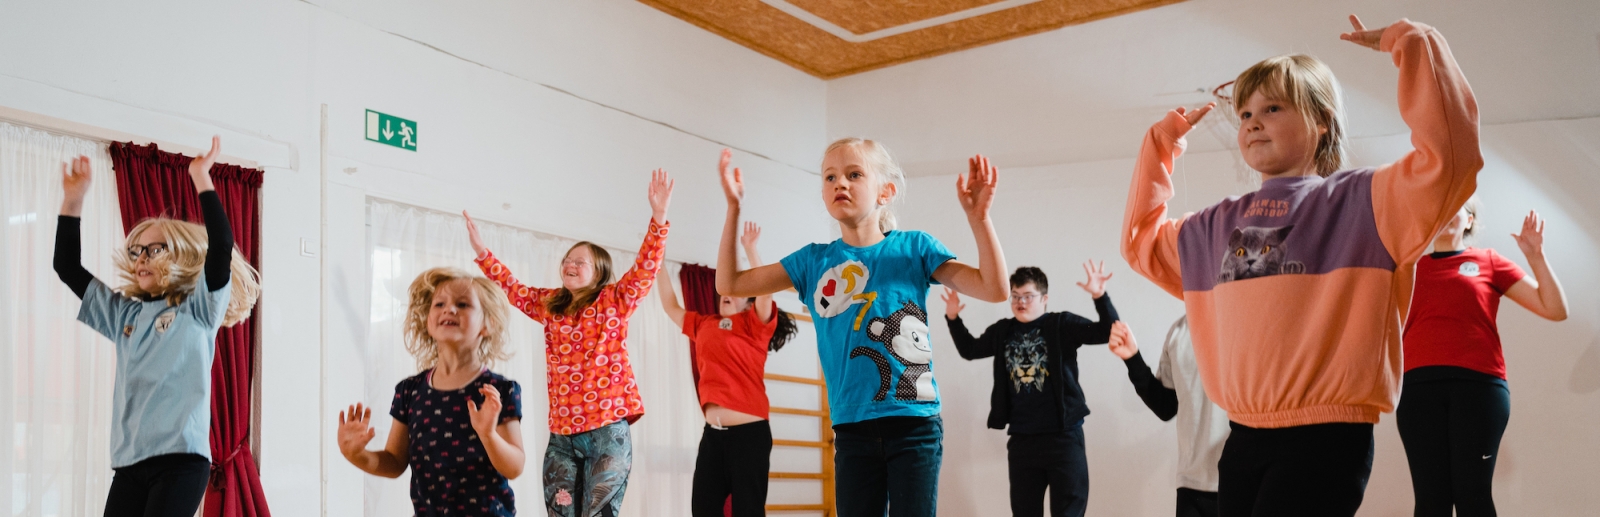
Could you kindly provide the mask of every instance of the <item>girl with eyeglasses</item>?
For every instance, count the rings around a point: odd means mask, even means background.
[[[114,342],[117,354],[111,438],[111,462],[115,473],[105,507],[104,516],[187,517],[196,514],[210,473],[210,378],[217,330],[247,319],[260,293],[258,275],[234,246],[228,219],[208,173],[220,151],[220,139],[214,136],[209,153],[192,160],[188,169],[201,203],[205,225],[164,218],[145,219],[127,233],[125,251],[115,259],[123,285],[113,289],[81,266],[80,216],[93,173],[87,157],[81,156],[63,165],[64,200],[59,217],[53,267],[63,282],[83,301],[78,319]]]
[[[560,517],[599,515],[614,516],[619,512],[631,467],[632,451],[629,426],[643,416],[644,410],[627,351],[628,319],[649,292],[664,259],[664,243],[670,227],[666,217],[673,185],[665,170],[655,170],[647,193],[653,216],[633,267],[612,283],[612,260],[604,248],[584,240],[571,247],[560,264],[561,288],[540,288],[523,285],[485,246],[472,219],[463,212],[479,268],[505,292],[514,307],[542,325],[545,331],[550,438],[544,461],[544,493],[548,514]]]

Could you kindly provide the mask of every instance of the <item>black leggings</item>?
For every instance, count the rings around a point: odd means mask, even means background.
[[[692,483],[691,504],[693,517],[721,517],[727,500],[732,497],[732,514],[736,517],[765,516],[772,437],[770,424],[765,420],[719,429],[706,425],[699,447]]]
[[[104,517],[193,517],[201,503],[210,474],[210,463],[205,457],[195,454],[168,454],[149,458],[129,466],[114,469],[114,477],[108,494],[104,513]]]
[[[1398,429],[1407,455],[1415,496],[1414,515],[1418,517],[1443,516],[1457,515],[1463,517],[1496,515],[1492,495],[1492,481],[1499,445],[1509,419],[1510,411],[1509,391],[1503,385],[1479,381],[1454,379],[1405,384],[1396,413]]]
[[[1329,516],[1353,517],[1361,503],[1373,463],[1373,424],[1341,423],[1320,424],[1274,429],[1257,429],[1230,422],[1231,432],[1218,465],[1220,478],[1218,496],[1219,513],[1224,517]]]

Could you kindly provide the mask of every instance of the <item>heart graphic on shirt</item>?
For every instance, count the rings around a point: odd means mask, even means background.
[[[833,279],[829,279],[824,287],[823,286],[822,292],[825,297],[830,297],[834,296],[837,285],[837,280]]]
[[[871,274],[865,264],[858,261],[850,260],[829,269],[818,279],[812,296],[817,316],[827,318],[843,313],[851,306],[865,302],[863,295]]]

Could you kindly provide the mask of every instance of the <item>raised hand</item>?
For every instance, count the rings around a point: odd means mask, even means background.
[[[744,186],[742,180],[742,171],[738,168],[729,169],[731,158],[731,150],[723,149],[719,158],[718,171],[725,196],[730,205],[738,205],[742,200],[744,193]]]
[[[479,231],[470,215],[464,210],[462,213],[465,219],[467,228],[469,235],[469,240],[477,258],[482,258],[486,257],[488,253],[488,249],[484,244],[481,238]]]
[[[1200,108],[1192,110],[1188,110],[1184,107],[1178,107],[1174,110],[1184,117],[1187,123],[1192,127],[1198,124],[1200,120],[1216,106],[1216,102],[1210,102]]]
[[[998,177],[997,169],[990,164],[988,159],[980,154],[969,159],[969,173],[965,175],[958,175],[957,185],[958,200],[969,218],[986,216],[991,208]]]
[[[1353,27],[1353,31],[1340,34],[1340,39],[1347,41],[1376,50],[1380,50],[1382,36],[1387,27],[1370,30],[1366,29],[1363,24],[1357,16],[1352,14],[1349,19]]]
[[[1138,352],[1138,347],[1130,328],[1123,321],[1117,321],[1113,323],[1110,339],[1108,343],[1108,349],[1121,359],[1126,360],[1130,358]]]
[[[370,425],[371,409],[364,407],[360,402],[349,407],[347,411],[340,411],[337,438],[339,450],[350,461],[355,462],[354,457],[364,451],[366,446],[375,435],[375,430]]]
[[[479,388],[479,393],[483,395],[484,401],[481,407],[469,398],[467,404],[471,425],[481,439],[493,433],[495,428],[498,424],[502,405],[500,393],[493,385],[485,384]]]
[[[1101,260],[1097,265],[1093,260],[1085,262],[1083,266],[1086,273],[1087,278],[1085,282],[1077,282],[1076,285],[1083,289],[1097,299],[1104,295],[1106,282],[1112,277],[1112,273],[1108,273],[1104,271],[1104,264]]]
[[[943,295],[941,297],[945,304],[945,315],[947,320],[953,320],[957,318],[965,306],[961,301],[960,295],[953,289],[945,286]]]
[[[1525,218],[1521,234],[1511,234],[1524,255],[1531,258],[1543,255],[1542,246],[1543,242],[1544,220],[1535,212],[1531,210]]]
[[[652,218],[658,223],[667,223],[666,216],[673,188],[675,183],[664,169],[657,169],[652,172],[652,178],[649,186],[648,195],[649,201],[652,211]]]
[[[747,250],[755,248],[760,237],[761,230],[758,224],[752,221],[746,221],[744,224],[744,231],[740,238],[740,242]]]
[[[63,201],[62,215],[77,216],[81,213],[82,204],[93,179],[92,168],[87,156],[80,156],[62,164],[62,182],[65,194]]]
[[[189,164],[189,173],[199,193],[209,190],[214,190],[209,174],[211,168],[220,154],[220,136],[213,136],[210,149],[206,154],[192,158]]]

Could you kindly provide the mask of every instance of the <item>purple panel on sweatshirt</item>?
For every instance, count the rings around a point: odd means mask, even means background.
[[[1267,180],[1258,191],[1224,200],[1193,215],[1182,225],[1178,239],[1184,291],[1206,291],[1222,283],[1280,274],[1324,274],[1340,268],[1365,267],[1393,270],[1397,266],[1379,238],[1371,200],[1372,168],[1341,171],[1326,178],[1311,176]]]

